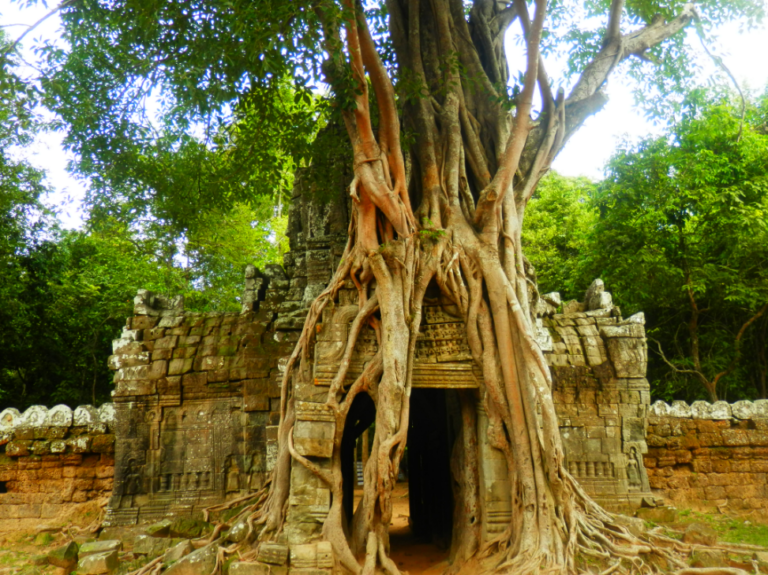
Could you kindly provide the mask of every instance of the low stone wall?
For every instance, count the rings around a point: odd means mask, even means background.
[[[759,400],[754,402],[742,401],[732,404],[721,401],[714,404],[698,401],[689,406],[684,402],[675,402],[671,405],[658,401],[649,409],[647,443],[649,448],[644,460],[651,488],[658,491],[675,505],[688,507],[715,508],[726,508],[730,511],[743,511],[754,510],[764,514],[768,513],[768,400]]]
[[[0,412],[0,531],[34,529],[41,524],[58,525],[85,514],[95,515],[99,502],[110,495],[113,487],[115,438],[113,430],[115,412],[112,404],[104,404],[99,409],[86,405],[73,410],[61,404],[50,409],[42,406],[32,406],[23,413],[11,408]]]

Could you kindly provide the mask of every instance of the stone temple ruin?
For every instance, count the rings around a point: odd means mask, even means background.
[[[262,488],[276,460],[282,370],[301,332],[308,307],[329,280],[346,243],[347,207],[343,197],[322,206],[302,197],[299,182],[288,222],[291,251],[285,255],[284,266],[271,265],[260,271],[248,266],[241,313],[195,313],[183,311],[183,301],[141,291],[120,338],[114,341],[110,367],[115,370],[113,404],[96,411],[87,406],[68,413],[59,407],[29,415],[7,410],[0,414],[0,488],[0,506],[31,521],[53,512],[23,489],[32,478],[42,484],[50,479],[30,471],[47,467],[101,466],[84,498],[110,494],[105,526],[131,526],[173,517],[200,518],[204,509]],[[539,297],[535,312],[538,339],[552,373],[554,399],[569,470],[598,502],[610,509],[627,512],[656,504],[658,496],[746,508],[763,507],[768,499],[768,403],[697,405],[651,403],[646,373],[647,351],[642,313],[623,319],[600,280],[594,281],[582,302],[561,302],[557,292]],[[488,419],[479,400],[481,374],[470,358],[461,317],[436,291],[426,297],[424,317],[416,352],[407,461],[412,530],[425,536],[449,541],[453,506],[450,461],[458,401],[474,409],[479,441],[480,511],[483,537],[488,540],[503,529],[511,515],[507,471],[502,454],[487,443]],[[334,306],[325,309],[316,339],[313,382],[293,390],[298,405],[293,437],[296,451],[323,466],[330,460],[335,423],[323,404],[356,308],[356,290],[350,285],[340,291]],[[270,565],[282,573],[329,573],[334,563],[327,542],[322,542],[321,527],[330,507],[330,491],[302,466],[294,465],[285,532],[277,543],[261,547],[258,561],[266,574]],[[358,423],[345,434],[345,506],[351,511],[356,442],[374,419],[369,406],[355,403],[350,419]],[[377,350],[373,331],[362,335],[347,378],[353,379]],[[78,471],[62,471],[58,481],[83,475]],[[58,416],[65,424],[52,423]]]
[[[115,483],[107,521],[116,525],[153,521],[170,515],[199,513],[206,507],[261,486],[275,461],[281,370],[301,330],[308,305],[329,280],[346,238],[342,206],[321,207],[294,197],[290,234],[291,246],[284,269],[272,265],[262,272],[248,268],[242,314],[184,313],[180,303],[143,291],[136,296],[135,313],[115,344],[110,364],[116,370],[114,400],[116,415]],[[647,413],[650,401],[642,314],[623,320],[598,279],[586,295],[585,302],[560,303],[558,294],[543,296],[536,311],[539,339],[553,374],[555,399],[570,470],[596,499],[609,508],[625,510],[653,501],[643,461]],[[413,484],[430,486],[443,496],[423,501],[424,509],[412,509],[412,515],[433,524],[431,516],[452,508],[449,464],[452,436],[434,431],[449,424],[448,405],[460,398],[477,406],[484,527],[489,536],[508,524],[511,505],[503,455],[483,442],[488,421],[477,399],[481,374],[471,358],[459,313],[436,296],[426,301],[421,336],[417,343],[412,400],[414,407],[409,440],[409,475]],[[356,289],[341,289],[335,306],[325,310],[314,351],[314,384],[293,390],[298,405],[294,441],[297,452],[321,462],[331,456],[334,423],[324,406],[327,387],[336,371],[350,321],[356,313]],[[299,465],[292,472],[308,475],[293,483],[286,529],[290,543],[300,544],[316,535],[330,505],[330,492]],[[353,381],[377,349],[372,328],[359,341],[348,376]]]

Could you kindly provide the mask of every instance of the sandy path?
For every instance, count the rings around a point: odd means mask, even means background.
[[[408,488],[407,483],[402,482],[397,484],[393,492],[393,520],[390,527],[391,557],[401,571],[410,575],[440,575],[448,566],[448,550],[441,549],[436,545],[419,541],[411,533],[409,525],[409,511]],[[362,496],[362,490],[357,489],[355,493],[355,506]]]

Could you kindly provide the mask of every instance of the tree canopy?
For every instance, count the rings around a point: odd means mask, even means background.
[[[768,136],[766,132],[766,97],[749,107],[743,128],[740,123],[738,110],[726,99],[708,100],[700,93],[692,93],[682,119],[667,136],[640,142],[635,146],[618,151],[610,162],[607,179],[599,185],[594,204],[601,211],[594,230],[595,240],[589,257],[629,311],[645,310],[651,326],[649,348],[658,358],[653,376],[664,379],[667,398],[693,384],[714,400],[719,396],[734,399],[765,394],[764,374],[758,377],[756,358],[764,353],[753,336],[764,333],[768,293]],[[738,377],[738,355],[746,355],[740,365],[750,367]],[[742,385],[728,385],[734,379]]]
[[[202,208],[227,212],[266,196],[282,203],[284,173],[310,161],[311,141],[323,121],[317,95],[324,81],[333,113],[342,120],[350,146],[352,216],[346,246],[328,287],[315,298],[283,372],[277,454],[272,478],[250,522],[258,528],[258,544],[279,539],[291,517],[287,510],[302,469],[330,492],[330,505],[321,536],[332,544],[337,568],[357,574],[399,573],[389,555],[392,490],[407,441],[413,366],[425,301],[443,301],[464,323],[468,352],[482,376],[477,393],[462,394],[460,434],[454,448],[456,505],[451,555],[454,572],[592,573],[588,558],[601,557],[600,570],[660,570],[659,565],[683,565],[677,549],[665,548],[646,533],[630,533],[585,494],[567,470],[552,399],[552,377],[533,333],[532,313],[537,295],[522,249],[522,229],[528,204],[555,157],[585,120],[606,105],[605,83],[622,66],[642,81],[651,110],[667,109],[696,73],[682,30],[693,23],[705,36],[720,22],[741,17],[751,24],[763,17],[763,2],[703,0],[696,5],[652,0],[583,2],[461,0],[389,0],[385,3],[250,0],[136,1],[73,0],[60,7],[67,49],[48,48],[43,86],[50,105],[68,126],[68,144],[81,155],[80,169],[97,180],[92,205],[114,193],[120,200],[104,202],[105,212],[127,226],[131,220],[119,212],[151,215],[192,239]],[[351,518],[344,513],[340,445],[352,404],[361,393],[369,396],[376,407],[373,455],[367,460],[362,500]],[[503,531],[489,542],[482,542],[478,514],[477,413],[475,406],[489,418],[487,441],[506,466],[511,514]],[[312,379],[313,349],[323,313],[342,305],[342,288],[358,303],[344,307],[349,323],[338,372],[325,390]],[[334,425],[332,454],[324,463],[297,452],[292,439],[300,402],[315,401]],[[361,330],[373,329],[378,345],[375,356],[352,383],[345,380]],[[550,79],[545,57],[558,52],[570,55],[563,78]],[[517,37],[522,70],[509,69],[505,44],[508,29]],[[716,196],[731,189],[725,168],[714,175]],[[683,207],[674,217],[700,225],[694,207]],[[696,182],[703,174],[685,163],[673,167]],[[632,563],[608,565],[610,556],[632,557]],[[157,118],[146,103],[159,102]]]

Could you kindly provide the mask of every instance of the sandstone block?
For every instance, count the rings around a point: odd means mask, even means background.
[[[288,559],[289,550],[287,546],[281,544],[265,542],[259,546],[258,555],[258,559],[260,562],[278,566],[285,565]]]
[[[230,575],[282,575],[287,572],[287,567],[277,567],[255,562],[243,562],[235,561],[230,566]]]
[[[79,549],[78,544],[72,541],[50,552],[47,557],[48,563],[55,566],[63,569],[68,572],[74,568],[78,560],[78,553]]]
[[[171,566],[165,571],[165,575],[208,575],[212,572],[216,565],[218,547],[216,543],[212,543],[185,556]]]
[[[725,563],[726,559],[724,553],[721,551],[709,549],[696,548],[692,553],[691,558],[691,566],[697,568],[711,568],[722,567]]]
[[[91,450],[95,453],[114,453],[115,436],[111,434],[105,434],[103,435],[98,435],[93,438]]]
[[[148,535],[138,535],[135,540],[132,552],[137,555],[145,555],[151,558],[158,556],[166,550],[171,545],[172,539],[155,537]]]
[[[213,527],[210,523],[193,519],[179,518],[174,520],[169,527],[169,533],[171,537],[175,537],[188,539],[197,538],[208,532],[212,531]]]
[[[666,506],[660,506],[652,508],[644,507],[637,510],[635,514],[638,517],[646,521],[650,521],[656,523],[674,523],[677,519],[677,508]]]
[[[89,575],[100,575],[109,573],[118,567],[118,552],[115,550],[106,552],[93,554],[79,559],[77,568],[78,574]]]
[[[145,533],[149,536],[154,537],[168,537],[170,534],[170,529],[173,522],[169,519],[164,519],[164,520],[149,526],[145,529]]]
[[[168,565],[173,564],[194,551],[194,547],[189,540],[184,540],[171,547],[164,553],[163,560],[163,565]]]
[[[119,540],[101,540],[99,541],[95,541],[83,543],[80,547],[79,552],[79,556],[80,558],[95,554],[116,551],[120,551],[122,548],[122,542]]]

